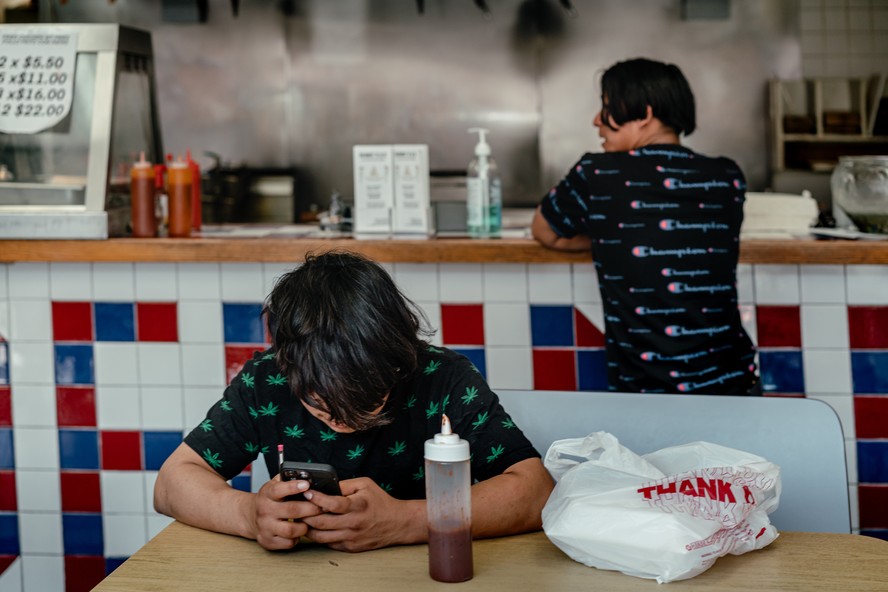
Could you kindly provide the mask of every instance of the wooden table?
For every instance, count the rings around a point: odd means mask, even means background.
[[[888,542],[856,535],[786,532],[765,549],[740,556],[728,556],[718,559],[714,567],[693,579],[658,585],[655,581],[589,568],[568,558],[541,533],[478,541],[474,545],[475,577],[463,584],[441,584],[428,577],[427,546],[421,545],[391,548],[351,555],[307,543],[290,552],[266,552],[256,542],[206,531],[173,522],[96,587],[93,592],[175,591],[336,592],[362,591],[408,592],[428,590],[482,590],[486,592],[631,591],[679,592],[686,590],[749,592],[796,590],[813,591],[888,591]]]

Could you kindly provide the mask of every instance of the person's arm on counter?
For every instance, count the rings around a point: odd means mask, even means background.
[[[554,250],[583,252],[591,249],[591,238],[587,235],[579,234],[570,238],[563,237],[557,234],[551,227],[541,212],[541,208],[539,205],[535,212],[531,227],[533,238],[546,247]]]

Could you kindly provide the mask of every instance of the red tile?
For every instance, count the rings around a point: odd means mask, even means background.
[[[17,555],[0,555],[0,575],[2,575],[6,570],[18,557]]]
[[[94,387],[75,387],[57,387],[56,391],[57,397],[57,411],[58,425],[66,427],[96,427],[96,415],[95,392]]]
[[[8,426],[12,425],[11,394],[11,387],[5,386],[0,386],[0,426]]]
[[[576,336],[575,339],[575,344],[580,347],[604,347],[605,343],[603,333],[581,312],[575,308],[574,311]]]
[[[100,431],[101,468],[107,470],[142,470],[141,432],[136,431]]]
[[[865,529],[871,528],[876,529],[888,528],[888,485],[858,485],[858,493],[860,528]]]
[[[8,511],[13,512],[17,511],[17,503],[15,479],[15,471],[0,471],[0,511]]]
[[[161,303],[147,303],[137,302],[136,306],[137,324],[137,340],[141,341],[164,342],[178,342],[177,319],[177,303],[173,302]]]
[[[566,350],[534,349],[532,353],[533,357],[534,389],[541,390],[577,390],[577,382],[574,350]]]
[[[88,592],[98,585],[105,577],[105,561],[104,557],[98,556],[83,556],[65,555],[65,592]]]
[[[60,475],[62,512],[102,512],[100,486],[100,477],[98,472],[62,471]]]
[[[484,345],[484,329],[483,304],[441,304],[441,316],[442,340],[444,345]]]
[[[850,348],[855,349],[888,349],[888,306],[848,306],[848,313]]]
[[[226,383],[230,383],[241,369],[244,363],[252,358],[254,354],[258,349],[253,346],[229,346],[227,344],[224,348],[225,352],[225,361]]]
[[[854,396],[854,403],[856,434],[857,438],[888,438],[888,396]]]
[[[769,306],[757,305],[756,314],[758,345],[762,347],[801,347],[801,338],[799,306]]]
[[[91,302],[52,302],[52,312],[53,340],[58,341],[94,341],[93,322],[93,311]]]

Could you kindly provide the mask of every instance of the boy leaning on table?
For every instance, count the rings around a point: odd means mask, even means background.
[[[309,255],[301,266],[278,279],[263,308],[273,346],[248,360],[200,425],[191,432],[160,468],[154,492],[154,509],[193,526],[254,539],[267,549],[291,549],[302,536],[335,549],[356,551],[428,541],[423,466],[423,445],[440,429],[442,412],[448,414],[455,432],[470,442],[472,453],[472,531],[475,538],[513,534],[541,528],[541,510],[554,485],[537,452],[511,420],[483,378],[465,357],[449,350],[428,345],[416,306],[402,295],[384,268],[361,256],[346,251]],[[286,460],[332,464],[339,474],[343,496],[332,496],[309,490],[306,480],[280,481],[278,445],[283,443]],[[261,453],[272,478],[256,494],[236,490],[225,483],[247,467]],[[284,497],[304,491],[308,501],[284,501]]]

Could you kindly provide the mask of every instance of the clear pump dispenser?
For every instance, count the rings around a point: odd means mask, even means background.
[[[497,166],[491,154],[491,149],[486,140],[486,134],[490,131],[484,128],[470,128],[468,133],[478,133],[479,140],[475,147],[475,155],[469,165],[467,173],[467,231],[471,237],[497,237],[501,235],[502,215],[502,198],[501,181]]]

